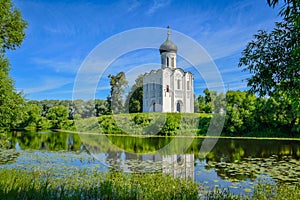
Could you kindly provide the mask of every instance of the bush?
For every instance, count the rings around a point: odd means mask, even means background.
[[[99,124],[100,127],[102,131],[106,134],[123,134],[124,132],[119,128],[114,119],[112,115],[102,115],[104,116],[100,116],[98,120]]]
[[[176,135],[177,132],[180,127],[181,118],[181,114],[179,113],[167,113],[167,117],[166,121],[159,134],[165,136],[171,136]]]
[[[150,122],[151,120],[149,118],[149,114],[145,113],[138,113],[140,114],[135,114],[133,118],[134,123],[137,125],[143,126],[147,126]]]

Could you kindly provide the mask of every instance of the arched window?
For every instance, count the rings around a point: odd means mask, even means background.
[[[190,90],[190,84],[191,86],[190,77],[189,75],[186,77],[187,81],[187,90]]]
[[[155,101],[153,104],[153,112],[155,112]]]
[[[175,66],[175,58],[173,56],[171,59],[171,64],[174,69]]]
[[[169,57],[167,57],[167,67],[169,67]]]
[[[181,80],[179,78],[177,81],[177,89],[181,89]]]
[[[177,112],[181,112],[181,106],[179,102],[177,102],[176,110]]]

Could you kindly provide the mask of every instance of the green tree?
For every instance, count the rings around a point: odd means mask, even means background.
[[[209,113],[209,110],[208,112],[207,107],[205,103],[205,97],[200,94],[197,98],[198,99],[196,99],[198,103],[197,103],[199,107],[199,109],[198,109],[200,113]]]
[[[300,4],[299,0],[283,0],[284,4],[280,12],[280,15],[284,17],[286,20],[290,20],[295,22],[295,26],[299,26],[300,22],[300,14],[299,10]],[[278,4],[279,0],[267,0],[267,2],[269,5],[269,6],[274,8],[277,4]]]
[[[47,119],[51,120],[51,128],[57,129],[61,129],[67,126],[68,124],[69,109],[64,106],[60,105],[61,106],[55,106],[51,108],[47,114]]]
[[[281,131],[289,130],[288,131],[296,132],[300,132],[299,119],[300,114],[300,110],[299,103],[293,102],[293,98],[292,100],[287,93],[283,91],[278,91],[271,96],[273,97],[268,98],[264,108],[264,112],[267,117],[268,117],[267,122],[271,124],[277,124],[273,127],[285,129]],[[293,107],[296,106],[298,107]]]
[[[11,1],[12,0],[0,0],[0,53],[2,57],[5,54],[6,50],[14,50],[21,45],[22,42],[25,36],[24,28],[25,29],[27,25],[27,24],[22,18],[20,11],[15,7]]]
[[[226,109],[226,117],[225,126],[224,128],[226,133],[231,134],[240,134],[240,135],[246,132],[248,132],[255,129],[257,125],[255,121],[255,116],[254,114],[256,107],[255,108],[256,102],[256,97],[252,94],[246,93],[248,92],[236,91],[228,91],[226,94],[226,100],[227,104]]]
[[[144,75],[139,75],[135,81],[134,85],[132,86],[130,91],[127,96],[125,104],[128,109],[129,113],[135,113],[142,112],[143,108],[143,79]]]
[[[112,112],[115,113],[120,113],[122,112],[124,108],[124,104],[123,97],[125,91],[125,87],[127,87],[128,83],[126,79],[125,74],[124,72],[120,72],[116,75],[109,75],[108,78],[110,78],[110,84],[111,88],[110,92],[110,96],[108,99],[108,103]]]
[[[109,110],[108,105],[106,100],[104,100],[96,99],[95,102],[96,115],[97,117],[101,115],[105,115],[109,114]]]
[[[214,112],[215,113],[219,113],[221,110],[221,108],[225,107],[225,101],[224,94],[219,94],[215,91],[211,91],[207,88],[203,91],[204,95],[205,96],[199,95],[197,99],[199,107],[199,112],[202,113],[210,113]]]
[[[251,76],[248,80],[248,84],[251,92],[257,93],[261,96],[269,95],[274,97],[280,95],[280,99],[283,99],[288,102],[279,101],[284,105],[292,104],[289,111],[281,112],[284,113],[284,118],[288,118],[293,120],[287,120],[291,131],[299,129],[294,127],[299,125],[300,91],[300,75],[299,71],[300,61],[300,47],[299,43],[300,39],[300,28],[299,24],[300,16],[300,1],[296,0],[284,0],[285,4],[280,13],[283,18],[282,22],[276,23],[274,30],[269,33],[265,31],[261,30],[257,34],[253,35],[255,39],[248,44],[243,52],[239,63],[239,67],[243,67],[243,71],[247,71],[250,72]],[[278,3],[278,0],[268,0],[269,5],[273,7]]]
[[[24,128],[28,127],[29,128],[38,128],[40,123],[42,119],[41,113],[42,111],[41,106],[37,105],[39,104],[30,103],[32,102],[27,102],[25,106],[25,116],[23,122],[21,126]]]
[[[13,81],[9,76],[8,64],[8,60],[0,58],[0,112],[0,129],[8,129],[15,128],[22,122],[23,116],[23,111],[24,103],[25,103],[21,94],[16,92],[14,86]]]
[[[26,28],[27,24],[22,18],[21,14],[18,9],[14,6],[10,0],[0,0],[0,125],[1,129],[6,129],[15,128],[22,120],[23,115],[22,110],[24,103],[23,98],[21,94],[16,92],[14,87],[14,83],[12,79],[9,75],[10,68],[8,59],[4,56],[7,50],[13,50],[20,46],[23,40],[25,35],[24,30]]]

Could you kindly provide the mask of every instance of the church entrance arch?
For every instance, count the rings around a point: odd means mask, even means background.
[[[176,107],[176,111],[179,112],[184,112],[183,109],[183,102],[181,101],[177,101]]]

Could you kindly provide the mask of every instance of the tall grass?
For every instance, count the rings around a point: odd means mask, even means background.
[[[0,199],[198,199],[198,185],[192,181],[184,181],[174,178],[169,175],[155,174],[126,174],[119,172],[102,173],[96,171],[91,174],[89,174],[84,171],[75,171],[67,175],[61,176],[52,174],[42,171],[28,171],[17,169],[5,169],[0,171]]]
[[[152,174],[126,174],[119,172],[113,172],[105,173],[94,170],[88,172],[85,170],[74,170],[62,175],[36,169],[30,171],[23,169],[2,169],[0,172],[0,199],[58,199],[62,200],[69,199],[159,199],[227,199],[251,199],[264,200],[273,199],[296,200],[300,199],[300,189],[299,185],[276,184],[266,183],[260,183],[254,187],[254,192],[247,196],[243,195],[235,195],[230,193],[228,189],[215,189],[211,191],[207,191],[201,185],[196,183],[191,180],[183,180],[174,178],[170,175],[164,175],[160,173]]]

